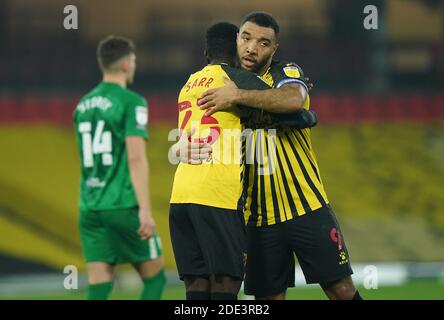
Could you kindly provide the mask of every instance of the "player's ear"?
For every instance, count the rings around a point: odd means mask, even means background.
[[[274,49],[273,56],[275,54],[278,49],[279,45],[280,44],[276,42],[274,45]]]
[[[125,72],[129,72],[130,68],[130,60],[126,58],[122,59],[120,63],[120,67],[121,71]]]

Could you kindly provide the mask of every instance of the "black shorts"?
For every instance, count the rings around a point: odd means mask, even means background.
[[[179,276],[182,279],[187,276],[195,276],[224,275],[243,280],[244,275],[244,265],[243,261],[246,250],[246,231],[244,223],[243,215],[236,210],[231,210],[195,204],[171,204],[169,220],[170,224],[170,233]]]
[[[294,254],[297,257],[307,283],[326,283],[340,280],[349,276],[353,273],[350,265],[348,253],[340,228],[331,207],[328,205],[314,211],[279,224],[261,227],[247,226],[248,250],[245,283],[245,294],[260,296],[267,296],[283,292],[289,287],[294,287],[295,263]]]

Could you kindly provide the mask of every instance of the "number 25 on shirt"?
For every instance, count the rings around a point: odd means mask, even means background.
[[[210,131],[208,136],[204,137],[194,138],[192,142],[201,143],[207,143],[212,144],[216,142],[219,138],[221,133],[220,128],[218,125],[219,123],[215,117],[202,115],[200,121],[200,125],[199,129],[203,129],[202,126],[210,125]],[[193,104],[189,101],[183,101],[178,103],[179,112],[186,112],[181,123],[180,128],[182,131],[186,128],[192,116],[193,112]],[[199,109],[199,112],[205,113],[204,112]]]

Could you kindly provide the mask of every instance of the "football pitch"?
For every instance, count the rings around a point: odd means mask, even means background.
[[[385,300],[444,300],[444,282],[435,280],[412,280],[402,285],[396,286],[381,286],[377,289],[367,289],[359,287],[360,294],[364,299]],[[81,300],[86,298],[86,291],[79,291],[73,292],[59,292],[40,294],[16,294],[13,296],[0,296],[0,299],[46,300]],[[325,300],[326,298],[321,289],[317,286],[304,286],[299,288],[294,288],[287,291],[287,300]],[[168,286],[165,291],[163,297],[164,300],[185,300],[185,292],[182,286]],[[134,300],[138,299],[138,291],[128,292],[115,290],[111,296],[112,300]],[[245,298],[241,293],[239,299]]]

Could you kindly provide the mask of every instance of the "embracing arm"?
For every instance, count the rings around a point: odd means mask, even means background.
[[[238,89],[233,98],[233,104],[245,105],[254,108],[255,108],[274,113],[288,113],[297,111],[302,109],[307,95],[304,87],[298,84],[290,84],[280,88],[273,88],[265,90],[246,90]]]
[[[192,129],[190,134],[183,130],[179,130],[178,140],[170,149],[172,159],[176,162],[181,162],[187,164],[191,164],[195,165],[202,164],[202,161],[206,160],[211,157],[212,149],[211,145],[207,143],[197,142],[191,142],[195,129]]]
[[[272,88],[264,90],[249,90],[239,89],[233,81],[225,79],[225,86],[217,89],[211,89],[205,92],[199,102],[200,108],[206,111],[205,115],[208,116],[216,112],[228,109],[236,105],[242,105],[274,113],[291,113],[302,109],[307,95],[306,90],[301,84],[289,84],[280,88]]]

